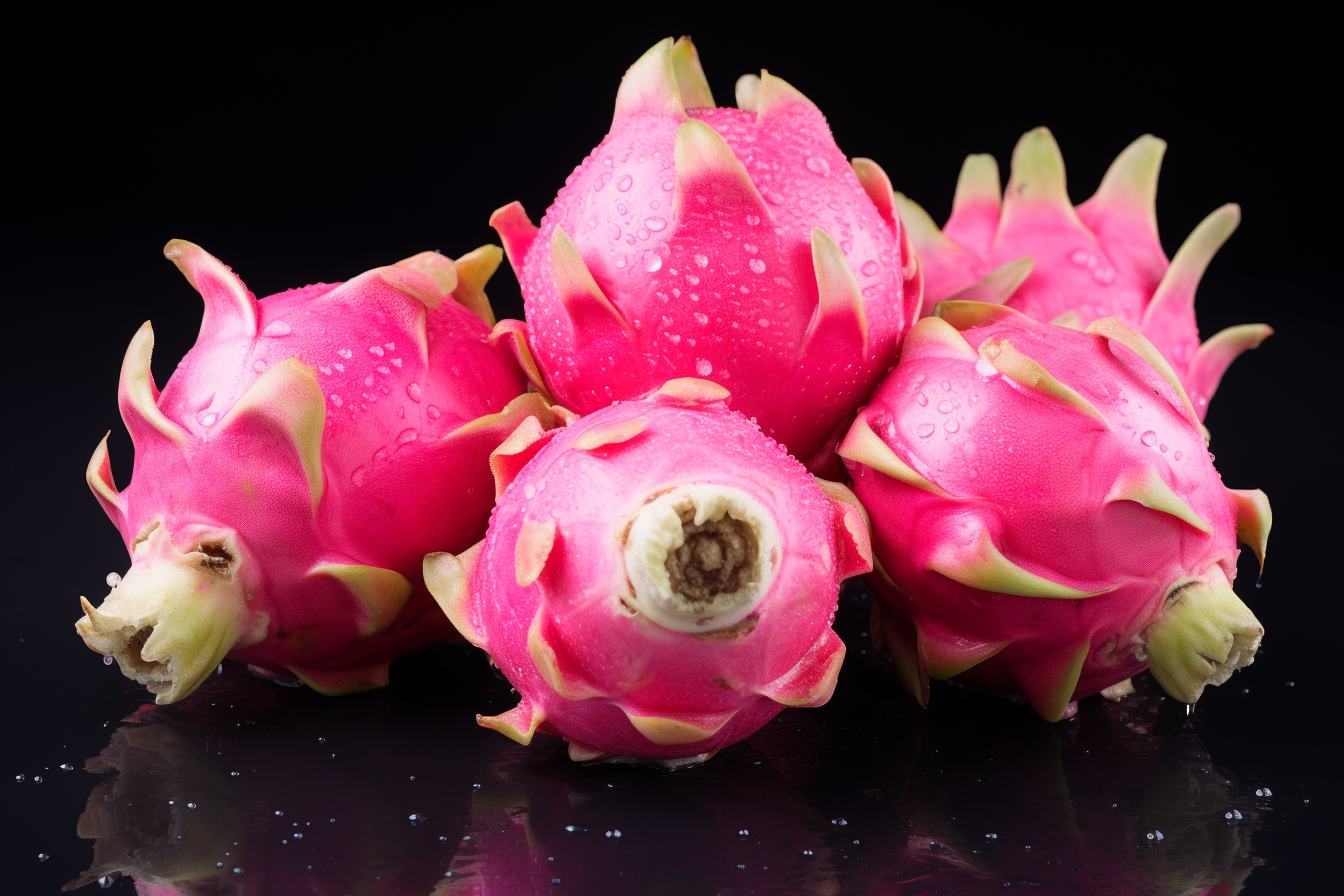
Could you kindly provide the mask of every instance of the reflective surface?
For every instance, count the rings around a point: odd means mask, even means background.
[[[618,764],[575,765],[559,740],[542,736],[526,748],[475,726],[471,712],[503,710],[513,698],[478,652],[447,644],[400,663],[392,689],[335,700],[252,676],[231,662],[191,699],[168,707],[143,706],[107,729],[108,743],[86,766],[87,806],[69,824],[86,843],[47,863],[71,869],[66,888],[157,895],[481,894],[979,894],[1026,886],[1031,893],[1218,894],[1279,891],[1259,847],[1265,829],[1280,829],[1311,809],[1282,769],[1267,783],[1221,761],[1207,743],[1225,736],[1218,718],[1236,714],[1248,695],[1225,688],[1192,716],[1141,677],[1138,693],[1118,704],[1091,698],[1071,721],[1047,726],[1028,708],[952,686],[937,687],[930,712],[919,712],[867,644],[869,596],[851,586],[837,623],[852,651],[834,701],[819,711],[787,711],[749,740],[724,751],[702,766],[673,772]],[[1257,684],[1254,671],[1234,684]],[[61,784],[78,780],[56,769]]]

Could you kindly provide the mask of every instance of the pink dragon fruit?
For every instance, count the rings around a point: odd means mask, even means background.
[[[1075,700],[1123,683],[1146,666],[1171,696],[1193,704],[1207,684],[1219,684],[1252,660],[1264,629],[1231,589],[1240,539],[1263,561],[1272,516],[1263,492],[1227,490],[1213,467],[1191,402],[1169,365],[1147,340],[1115,318],[1101,318],[1082,331],[1040,323],[1000,305],[949,300],[908,335],[900,364],[859,416],[838,450],[854,476],[854,489],[872,517],[875,559],[883,607],[871,630],[893,655],[907,688],[925,703],[929,680],[957,676],[984,687],[1025,696],[1044,718],[1054,721],[1070,712]]]
[[[895,199],[925,269],[924,315],[948,297],[1005,304],[1035,319],[1080,328],[1102,317],[1116,317],[1155,344],[1180,379],[1201,421],[1226,368],[1241,352],[1259,345],[1273,330],[1265,324],[1239,325],[1222,330],[1201,345],[1194,310],[1195,291],[1208,263],[1240,222],[1240,207],[1230,203],[1213,212],[1194,230],[1169,263],[1158,238],[1156,211],[1157,178],[1166,143],[1150,135],[1141,136],[1115,159],[1094,196],[1075,208],[1068,199],[1062,155],[1051,133],[1044,127],[1025,133],[1014,150],[1008,187],[1000,200],[999,171],[992,155],[968,155],[958,180],[952,214],[941,232],[924,209],[899,193]]]
[[[581,414],[646,394],[672,378],[695,377],[716,381],[733,392],[735,408],[760,423],[763,431],[820,472],[833,457],[826,440],[847,421],[895,361],[901,339],[919,313],[920,275],[896,212],[889,180],[870,159],[845,160],[818,108],[789,84],[767,73],[744,76],[737,84],[738,109],[716,108],[693,45],[684,39],[659,42],[633,65],[622,80],[610,134],[572,174],[537,228],[517,202],[491,216],[524,291],[528,341],[555,400]]]
[[[846,648],[831,628],[840,579],[871,569],[866,523],[852,494],[842,486],[818,480],[728,405],[728,391],[709,381],[679,378],[644,400],[618,403],[580,419],[556,408],[570,425],[549,432],[527,419],[492,456],[498,502],[485,540],[459,557],[440,553],[425,558],[425,580],[462,636],[484,649],[522,696],[516,709],[477,721],[526,745],[537,730],[566,737],[571,758],[582,761],[609,755],[667,761],[706,756],[749,735],[786,706],[817,706],[829,700]]]
[[[496,328],[482,287],[502,259],[498,247],[486,246],[456,261],[428,252],[339,284],[318,284],[256,300],[237,276],[197,246],[175,239],[164,250],[206,301],[199,338],[160,394],[149,371],[154,336],[149,322],[140,327],[125,356],[118,390],[121,412],[135,445],[134,478],[123,492],[114,486],[105,437],[88,464],[87,480],[131,551],[132,567],[98,609],[81,597],[86,615],[75,626],[90,648],[118,660],[122,670],[170,704],[194,690],[226,654],[273,673],[295,676],[324,693],[342,693],[385,685],[390,660],[452,633],[423,586],[420,562],[427,551],[471,545],[486,529],[492,496],[488,456],[524,418],[554,422],[539,395],[524,394],[526,350],[507,329]]]

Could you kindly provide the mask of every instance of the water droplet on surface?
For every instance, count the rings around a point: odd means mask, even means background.
[[[106,665],[112,665],[114,661],[113,657],[109,656],[103,656],[103,663]]]
[[[109,588],[115,589],[120,583],[122,578],[117,572],[111,572],[106,576],[105,581]]]
[[[877,261],[869,260],[862,265],[861,269],[861,273],[866,276],[873,276],[877,274],[879,269]]]
[[[1074,264],[1081,266],[1087,266],[1090,262],[1095,263],[1093,256],[1085,250],[1081,249],[1075,251],[1071,254],[1070,259]]]
[[[73,765],[67,762],[68,763],[63,763],[58,767],[64,771],[73,771]]]
[[[752,271],[757,274],[765,273],[766,265],[764,261],[758,258],[752,258],[749,262],[749,266]]]
[[[708,376],[712,373],[713,369],[711,362],[706,359],[698,359],[696,366],[697,373],[701,376]]]
[[[700,312],[692,313],[694,318],[700,325],[707,325],[709,320],[708,316],[705,314]]]
[[[954,417],[945,421],[944,428],[949,434],[959,432],[959,423]]]
[[[1268,797],[1272,796],[1272,792],[1269,788],[1265,787],[1261,787],[1255,791],[1256,795],[1262,797]]]
[[[441,414],[440,410],[435,405],[428,405],[426,408],[426,416],[431,420],[436,420],[440,418]]]
[[[617,258],[616,263],[616,267],[622,269],[627,266],[627,260],[624,256]]]
[[[427,816],[421,813],[411,813],[408,818],[412,825],[417,825],[424,821],[428,820]]]
[[[667,221],[661,217],[653,216],[646,219],[644,223],[648,230],[655,232],[663,231],[667,225]]]
[[[1183,455],[1181,451],[1177,450],[1174,454],[1174,460],[1179,461],[1181,460]]]
[[[412,382],[407,385],[406,390],[408,397],[414,402],[418,404],[422,398],[422,390],[419,384],[414,382]]]
[[[942,400],[937,406],[938,412],[944,414],[950,413],[954,408],[954,403],[950,400]]]
[[[264,328],[261,335],[267,337],[282,337],[290,335],[292,331],[290,325],[284,321],[278,320],[270,323]]]
[[[418,438],[417,430],[413,428],[409,428],[402,431],[397,437],[398,444],[405,444],[409,442],[414,441]]]
[[[665,191],[671,192],[674,188],[675,185],[673,180],[669,180],[662,183],[662,189]]]
[[[364,482],[365,478],[365,467],[361,465],[353,470],[351,474],[352,483],[357,486],[361,486]]]
[[[817,157],[809,157],[806,162],[807,168],[811,171],[818,174],[825,175],[829,174],[829,164],[823,158]]]
[[[1153,446],[1157,440],[1156,433],[1151,430],[1144,432],[1141,437],[1142,444],[1149,447]]]
[[[708,263],[708,257],[702,254],[698,254],[694,256],[695,263],[702,269],[707,267]]]
[[[353,354],[351,350],[347,348],[338,349],[337,354],[346,360],[351,359]]]
[[[197,414],[197,421],[201,426],[208,427],[212,426],[218,420],[218,415],[214,412],[203,411]]]
[[[1114,270],[1108,267],[1098,267],[1093,270],[1093,278],[1099,283],[1103,285],[1109,285],[1115,280],[1115,274]]]
[[[525,486],[524,491],[525,497],[529,499],[535,497],[536,491],[535,486],[529,484]]]
[[[624,175],[617,181],[617,189],[621,192],[627,192],[631,188],[633,181],[631,175]]]
[[[770,325],[770,321],[764,318],[758,319],[758,325],[763,328],[768,328]]]
[[[926,438],[932,435],[935,430],[935,426],[930,423],[925,423],[919,425],[916,431],[919,437]]]
[[[1154,829],[1149,831],[1145,835],[1146,839],[1153,843],[1160,842],[1165,839],[1161,831]]]
[[[843,826],[847,825],[847,820],[842,817],[838,817],[831,820],[832,825],[837,826]]]
[[[759,216],[753,215],[747,215],[746,220],[747,224],[751,226],[755,226],[759,224],[760,220]]]
[[[110,889],[116,882],[118,879],[110,875],[98,877],[98,883],[101,889]]]
[[[343,406],[343,400],[339,394],[333,394],[330,396],[330,400],[335,407],[339,408]]]
[[[917,394],[916,399],[917,403],[922,407],[927,406],[928,400],[924,393],[921,392]]]
[[[255,372],[262,373],[267,369],[266,362],[262,359],[257,359],[252,363],[252,368]]]
[[[51,857],[47,854],[43,853],[39,853],[38,858],[39,862],[44,862]]]
[[[645,258],[645,270],[650,273],[655,272],[661,269],[663,262],[660,256],[653,252],[648,252]]]

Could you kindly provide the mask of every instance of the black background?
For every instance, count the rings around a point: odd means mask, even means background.
[[[5,29],[3,306],[6,314],[3,464],[6,500],[4,669],[11,700],[5,739],[6,890],[47,894],[87,866],[90,848],[73,834],[90,782],[56,767],[94,755],[107,743],[105,725],[142,701],[72,633],[80,593],[101,597],[105,573],[126,568],[125,551],[82,480],[88,456],[107,429],[117,482],[129,481],[133,450],[116,413],[116,379],[123,350],[144,319],[156,325],[155,375],[161,386],[196,337],[201,302],[159,250],[170,237],[191,239],[237,270],[258,297],[318,280],[337,281],[428,248],[456,255],[497,239],[486,223],[491,210],[518,198],[538,220],[566,175],[606,133],[619,76],[658,37],[691,32],[719,103],[730,105],[737,75],[767,67],[806,93],[827,115],[842,151],[878,160],[899,188],[944,221],[964,154],[993,151],[1004,168],[1018,135],[1046,123],[1063,148],[1074,201],[1088,197],[1113,156],[1145,131],[1168,140],[1157,213],[1168,255],[1207,213],[1228,200],[1242,203],[1243,224],[1206,273],[1196,304],[1205,337],[1230,324],[1267,321],[1277,334],[1231,367],[1207,416],[1218,466],[1228,486],[1264,488],[1276,514],[1262,591],[1244,557],[1237,589],[1268,628],[1262,657],[1199,707],[1213,760],[1249,782],[1273,780],[1277,801],[1255,843],[1268,864],[1251,875],[1245,893],[1293,893],[1326,875],[1340,806],[1333,683],[1338,633],[1338,349],[1332,332],[1339,287],[1338,93],[1318,22],[1175,23],[1130,10],[1122,22],[1016,9],[922,21],[894,8],[881,16],[825,3],[796,15],[769,6],[738,22],[687,14],[656,18],[584,8],[548,23],[502,4],[494,19],[470,21],[449,8],[382,21],[272,18],[247,24],[215,9],[212,20],[166,9],[157,18],[53,21]],[[522,315],[518,289],[506,263],[488,290],[499,317]]]

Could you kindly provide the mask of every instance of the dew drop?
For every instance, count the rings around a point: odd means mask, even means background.
[[[1144,432],[1141,437],[1142,444],[1149,447],[1153,446],[1157,440],[1156,433],[1151,430]]]
[[[348,360],[352,358],[352,351],[349,349],[343,349],[338,349],[337,354],[343,358]]]
[[[112,665],[114,661],[113,657],[109,656],[103,656],[103,663],[106,665]]]
[[[695,254],[694,259],[697,266],[703,269],[707,267],[709,259],[704,254]]]
[[[406,390],[408,397],[414,402],[418,404],[422,398],[422,390],[419,384],[414,382],[412,382],[407,385]]]
[[[631,175],[625,175],[620,178],[617,183],[617,189],[621,192],[626,192],[630,190],[633,182]]]
[[[1074,264],[1081,266],[1087,266],[1090,262],[1094,262],[1093,256],[1083,248],[1075,251],[1071,254],[1070,259]]]
[[[526,498],[530,499],[535,497],[536,491],[535,486],[529,484],[524,487],[524,494]]]
[[[261,335],[267,337],[282,337],[290,335],[292,331],[290,325],[284,321],[278,320],[270,323],[264,328]]]
[[[701,376],[709,376],[713,371],[713,367],[710,361],[706,359],[698,359],[696,366],[697,373]]]
[[[657,254],[653,252],[648,252],[645,257],[645,270],[650,273],[655,272],[661,269],[663,262],[661,257]]]
[[[332,394],[330,397],[331,402],[335,407],[339,408],[343,406],[343,400],[339,394]]]
[[[809,157],[806,162],[806,165],[809,170],[820,175],[827,175],[829,172],[829,165],[823,158],[817,157]]]
[[[749,262],[749,266],[752,271],[757,274],[763,274],[766,269],[766,265],[764,261],[758,258],[752,258]]]
[[[770,326],[770,321],[764,318],[758,319],[758,325],[763,328],[766,328]]]
[[[351,475],[351,480],[354,485],[360,486],[364,483],[365,477],[365,467],[361,465],[361,466],[355,468]]]
[[[950,418],[944,423],[944,428],[949,434],[959,432],[959,422],[954,418]]]
[[[862,265],[861,269],[861,273],[866,276],[873,276],[877,274],[879,269],[877,261],[869,260]]]
[[[669,180],[662,183],[662,189],[669,192],[674,189],[674,181]]]
[[[944,414],[950,413],[954,408],[954,403],[950,400],[942,400],[937,406],[938,412]]]
[[[667,226],[667,222],[664,218],[653,216],[646,219],[644,223],[648,230],[655,232],[663,231]]]
[[[1115,274],[1114,270],[1108,267],[1098,267],[1093,270],[1093,278],[1099,283],[1106,285],[1111,284],[1115,278]]]
[[[252,368],[255,372],[262,373],[267,369],[266,362],[262,359],[257,359],[252,363]]]
[[[628,210],[626,205],[622,202],[618,202],[617,206],[617,210],[618,214],[623,215],[627,214]]]
[[[1181,460],[1183,456],[1182,452],[1178,450],[1174,454],[1174,460],[1179,461]]]
[[[214,425],[218,418],[218,415],[214,412],[203,411],[197,414],[197,422],[201,425],[207,427]]]
[[[114,589],[120,584],[122,578],[117,572],[111,572],[105,577],[105,581],[109,588]]]
[[[622,269],[626,267],[627,263],[627,259],[623,256],[617,258],[616,263],[616,267]]]
[[[418,432],[413,428],[409,428],[402,431],[397,437],[398,444],[405,444],[409,442],[414,441],[418,438]]]
[[[435,406],[429,404],[426,408],[426,416],[431,420],[436,420],[440,418],[441,414],[440,410]]]
[[[918,426],[917,431],[918,436],[922,438],[927,438],[933,434],[935,430],[935,426],[930,423],[923,423]]]
[[[922,407],[928,405],[928,398],[921,392],[917,394],[916,399],[917,403]]]

